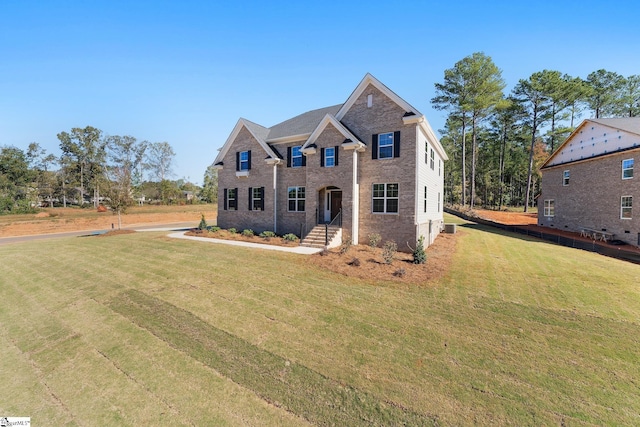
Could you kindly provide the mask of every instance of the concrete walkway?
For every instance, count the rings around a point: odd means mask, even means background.
[[[305,247],[301,246],[291,247],[287,247],[238,241],[191,236],[186,236],[184,231],[170,233],[167,237],[206,242],[231,245],[252,248],[277,251],[294,253],[308,255],[320,252],[323,249],[317,248]],[[153,230],[143,230],[146,231],[164,231],[159,229]]]

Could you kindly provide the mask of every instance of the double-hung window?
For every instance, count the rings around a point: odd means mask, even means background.
[[[430,167],[433,171],[434,170],[435,164],[435,154],[433,149],[430,149]]]
[[[398,201],[399,189],[397,183],[382,183],[380,184],[373,184],[372,191],[372,209],[373,213],[398,213],[398,207],[399,199]]]
[[[630,159],[626,159],[622,161],[622,179],[628,179],[633,178],[634,159],[632,158]]]
[[[424,186],[424,206],[423,210],[425,214],[427,211],[427,203],[428,187],[426,186]]]
[[[393,132],[378,134],[378,159],[393,158],[393,153],[394,135]]]
[[[288,211],[293,212],[305,212],[305,187],[288,187]]]
[[[250,170],[250,162],[251,160],[250,155],[250,151],[243,151],[238,153],[238,171],[246,171]]]
[[[563,170],[563,186],[567,186],[569,185],[570,177],[570,172],[569,170],[565,170],[564,172]]]
[[[544,200],[544,216],[547,217],[553,217],[555,214],[555,203],[554,199],[546,199],[548,200]]]
[[[631,196],[622,196],[621,199],[621,219],[632,219],[632,211],[633,197]]]
[[[224,210],[237,210],[237,188],[230,188],[228,189],[224,189]]]
[[[323,148],[324,155],[324,159],[323,166],[326,167],[334,167],[336,164],[336,148],[334,147]]]
[[[296,146],[291,148],[291,167],[302,167],[303,165],[303,156],[301,152],[301,146]]]
[[[264,211],[264,187],[249,187],[249,207],[248,205],[249,210],[259,210]]]

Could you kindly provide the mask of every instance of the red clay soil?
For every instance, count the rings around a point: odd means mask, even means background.
[[[581,233],[574,232],[548,227],[539,226],[537,222],[537,213],[508,212],[477,209],[475,213],[478,217],[484,219],[505,225],[517,226],[529,230],[533,232],[550,234],[564,237],[575,240],[590,243],[594,243],[593,239],[579,235]],[[636,253],[640,253],[640,248],[632,245],[627,245],[621,246],[597,241],[596,244],[600,246]]]

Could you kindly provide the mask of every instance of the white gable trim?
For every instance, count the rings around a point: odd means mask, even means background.
[[[423,116],[420,112],[405,101],[369,73],[368,72],[356,88],[343,105],[335,116],[338,121],[343,120],[342,119],[353,105],[358,98],[359,98],[369,85],[372,85],[406,111],[418,116]]]
[[[434,147],[436,151],[442,160],[445,161],[449,160],[448,156],[445,151],[438,138],[428,122],[423,115],[419,123],[419,128],[425,135],[430,144]]]
[[[247,120],[240,118],[234,128],[230,135],[220,150],[220,151],[214,162],[214,165],[222,161],[224,157],[225,157],[231,146],[239,134],[243,127],[247,129],[254,138],[260,145],[264,150],[269,157],[270,158],[277,159],[278,157],[268,145],[265,141],[258,137],[254,133],[249,126],[246,125]]]
[[[302,147],[302,150],[308,149],[310,145],[313,144],[328,125],[331,124],[347,139],[351,140],[353,144],[360,146],[364,146],[364,144],[360,141],[333,116],[327,113],[324,118],[320,122],[316,128],[311,134],[305,143]]]

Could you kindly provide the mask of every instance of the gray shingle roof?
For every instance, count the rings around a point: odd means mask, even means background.
[[[250,121],[246,119],[243,119],[245,123],[245,124],[249,130],[255,134],[255,136],[263,140],[264,141],[267,137],[269,133],[269,129]]]
[[[592,119],[588,119],[588,120],[607,126],[613,127],[622,130],[640,135],[640,117],[632,117],[628,118],[610,118]]]
[[[285,137],[304,134],[308,134],[314,131],[314,130],[327,113],[334,115],[338,112],[342,105],[342,104],[332,106],[314,110],[304,113],[275,125],[268,129],[268,133],[267,140],[272,140]]]

